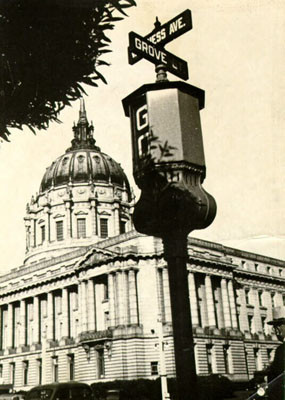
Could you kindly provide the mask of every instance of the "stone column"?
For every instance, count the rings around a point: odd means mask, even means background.
[[[102,307],[103,293],[103,284],[101,283],[95,283],[95,297],[96,317],[96,330],[100,331],[105,329],[104,318]]]
[[[66,212],[66,238],[69,239],[72,237],[72,232],[71,215],[71,204],[70,200],[64,200]]]
[[[78,298],[78,327],[81,332],[82,330],[82,300],[81,302],[82,294],[82,283],[80,280],[78,283],[77,300]],[[74,333],[76,330],[77,329],[74,329]],[[78,332],[77,333],[78,335]]]
[[[32,338],[32,342],[35,343],[39,343],[39,297],[37,296],[36,295],[33,299],[33,329],[34,337]]]
[[[129,294],[130,314],[130,323],[133,324],[137,324],[139,323],[138,318],[138,302],[137,295],[136,278],[136,274],[135,270],[131,269],[129,271]]]
[[[70,335],[70,328],[69,326],[70,322],[68,316],[69,315],[68,308],[69,307],[68,300],[68,289],[63,287],[62,292],[62,336],[64,338],[68,338]]]
[[[213,296],[212,286],[211,279],[210,275],[206,275],[205,278],[205,287],[206,293],[207,307],[208,321],[209,327],[213,328],[216,327],[216,323],[215,310]]]
[[[236,306],[235,297],[232,280],[229,280],[228,283],[228,289],[230,308],[231,314],[232,326],[234,329],[238,329],[237,311]]]
[[[230,310],[229,299],[227,287],[227,282],[225,278],[222,278],[221,281],[222,302],[223,306],[223,310],[224,318],[225,328],[230,328],[232,327]]]
[[[94,286],[94,282],[91,278],[89,281],[88,279],[88,289],[87,287],[88,293],[88,330],[94,331],[96,329],[95,312],[95,297]]]
[[[53,303],[54,301],[52,292],[48,292],[47,297],[47,322],[48,320],[47,328],[47,340],[51,340],[50,341],[54,340],[54,305]]]
[[[115,296],[114,289],[115,291],[114,284],[114,275],[113,273],[109,273],[108,275],[108,279],[109,297],[109,316],[110,326],[113,327],[116,325],[115,318]],[[132,301],[131,304],[131,316],[132,314]],[[132,291],[130,286],[130,296]]]
[[[30,247],[32,247],[32,248],[36,246],[36,229],[35,218],[33,214],[31,217],[31,228],[30,243]]]
[[[114,236],[119,235],[120,233],[120,224],[119,207],[119,203],[115,202],[117,203],[114,203]]]
[[[48,206],[46,213],[47,214],[46,217],[46,222],[47,220],[46,225],[47,225],[46,230],[47,230],[46,235],[46,241],[49,243],[51,240],[51,229],[50,222],[51,212]]]
[[[188,275],[189,295],[191,312],[192,326],[194,327],[198,327],[199,325],[199,315],[197,298],[195,281],[195,277],[193,272],[189,272]]]
[[[27,329],[26,322],[26,303],[24,299],[23,298],[20,302],[20,332],[19,345],[21,346],[25,346],[26,342],[26,333]]]
[[[27,217],[23,219],[25,220],[26,237],[26,250],[27,252],[30,248],[31,244],[31,218]]]
[[[90,199],[91,217],[91,234],[92,236],[96,236],[97,234],[96,211],[96,200],[94,199]]]
[[[86,281],[82,281],[81,284],[81,298],[79,298],[79,300],[81,303],[81,326],[82,332],[86,332],[88,330],[87,319],[87,298]]]
[[[130,317],[129,306],[129,280],[128,271],[123,271],[122,274],[122,280],[123,288],[122,292],[123,296],[122,307],[122,315],[123,319],[122,320],[124,325],[129,324]]]
[[[14,304],[10,303],[8,305],[7,325],[7,347],[10,348],[12,347],[13,343],[12,344],[13,336],[13,305]]]
[[[165,321],[166,322],[170,322],[172,321],[171,316],[171,306],[170,301],[169,282],[168,270],[167,268],[163,268],[162,271],[163,287],[164,301]]]
[[[124,323],[124,303],[123,299],[124,297],[124,293],[123,272],[121,271],[117,271],[116,275],[117,279],[117,302],[116,306],[118,311],[118,323],[119,325],[123,325]]]

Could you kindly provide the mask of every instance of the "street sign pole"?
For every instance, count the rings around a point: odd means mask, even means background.
[[[168,82],[166,75],[166,70],[184,80],[188,80],[188,69],[186,61],[165,50],[164,45],[192,28],[191,11],[187,10],[162,26],[157,20],[154,29],[145,38],[132,31],[129,35],[129,61],[131,65],[143,58],[156,65],[157,83],[144,85],[123,100],[126,115],[131,119],[134,177],[137,184],[141,190],[141,196],[134,208],[133,220],[135,228],[141,233],[162,238],[164,249],[164,255],[168,268],[177,386],[177,400],[199,400],[194,352],[194,343],[191,320],[187,263],[188,259],[187,242],[188,234],[195,229],[202,229],[211,224],[215,217],[216,209],[215,199],[202,188],[206,170],[199,111],[204,107],[204,91],[180,81]]]
[[[193,337],[189,297],[188,279],[187,262],[188,258],[187,247],[187,233],[181,234],[181,232],[174,231],[171,235],[167,235],[163,238],[164,252],[164,257],[167,261],[168,265],[168,269],[170,293],[174,346],[176,371],[177,391],[177,399],[182,400],[195,400],[199,399],[194,351],[194,341]]]

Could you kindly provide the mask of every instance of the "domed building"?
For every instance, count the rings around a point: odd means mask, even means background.
[[[77,380],[90,383],[119,379],[158,378],[161,365],[164,361],[168,378],[175,376],[170,297],[167,264],[163,256],[163,248],[161,239],[140,234],[133,229],[131,219],[133,204],[132,193],[126,176],[121,166],[97,146],[93,137],[93,125],[88,122],[82,99],[78,122],[73,128],[74,137],[69,148],[48,167],[41,181],[39,193],[30,200],[25,218],[26,230],[26,252],[23,265],[0,277],[0,382],[16,389],[28,389],[38,384],[58,381]],[[196,239],[191,236],[188,240],[188,277],[191,314],[195,347],[196,370],[199,375],[219,374],[234,380],[245,381],[251,379],[255,371],[263,369],[272,360],[278,341],[267,321],[272,319],[272,307],[285,304],[285,262],[279,260],[227,247],[220,244]],[[165,343],[163,359],[159,350],[159,334],[162,329]]]
[[[73,128],[74,137],[69,148],[48,167],[42,179],[39,192],[27,206],[27,214],[25,218],[26,228],[26,255],[24,263],[28,264],[53,257],[97,242],[101,239],[118,235],[132,229],[132,225],[130,216],[131,208],[131,194],[128,180],[121,166],[97,146],[93,137],[94,126],[88,122],[83,98],[81,104],[78,123]]]

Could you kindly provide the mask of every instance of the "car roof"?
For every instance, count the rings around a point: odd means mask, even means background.
[[[48,389],[60,388],[67,387],[86,387],[90,388],[91,387],[87,384],[82,382],[72,381],[68,381],[70,382],[63,382],[53,383],[49,384],[39,385],[31,389],[31,390]]]

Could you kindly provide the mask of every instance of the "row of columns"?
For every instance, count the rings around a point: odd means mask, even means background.
[[[74,286],[70,287],[66,287],[60,290],[51,291],[46,294],[41,294],[37,295],[32,298],[23,299],[18,302],[11,302],[0,307],[0,319],[1,347],[2,349],[41,343],[43,337],[45,336],[48,341],[58,340],[69,337],[74,335],[78,329],[75,329],[76,321],[80,318],[80,314],[76,313],[70,297],[73,294],[77,294],[78,289]],[[79,300],[80,308],[86,312],[88,306],[85,299],[84,305]],[[91,279],[89,282],[90,292],[94,291],[94,283]]]
[[[38,231],[38,226],[39,228],[37,213],[31,210],[25,219],[26,235],[26,246],[27,250],[34,247],[41,243],[40,231]],[[66,216],[64,219],[64,239],[77,238],[77,226],[74,226],[71,199],[64,199],[65,212]],[[90,198],[90,214],[86,215],[86,224],[89,220],[91,224],[90,230],[90,234],[94,236],[98,235],[98,217],[96,203],[96,199]],[[51,226],[51,213],[50,206],[48,205],[44,207],[44,214],[42,217],[45,228],[45,241],[50,242],[52,236],[56,237],[56,232],[52,233],[52,229],[55,229],[55,226]],[[111,235],[115,236],[120,234],[120,202],[114,202],[113,217],[110,221],[113,223]]]
[[[133,269],[129,269],[127,270],[119,270],[108,275],[109,299],[109,318],[111,326],[116,326],[132,324],[139,324],[138,303],[137,289],[136,276],[136,271]]]
[[[188,274],[189,294],[191,311],[192,323],[194,327],[202,326],[202,319],[206,322],[206,326],[213,328],[218,327],[217,314],[216,305],[215,305],[212,281],[211,275],[206,274],[204,277],[204,282],[202,282],[205,291],[205,295],[201,302],[198,298],[198,292],[196,284],[195,276],[193,272],[189,272]],[[232,281],[225,278],[221,278],[220,282],[221,298],[221,302],[220,306],[222,307],[223,320],[224,328],[229,328],[238,329],[237,313],[235,301],[235,298]],[[201,312],[205,314],[203,319],[201,317]]]
[[[116,270],[98,280],[88,279],[79,281],[77,286],[66,287],[35,296],[31,298],[23,299],[18,302],[13,302],[1,306],[0,321],[1,340],[2,348],[8,348],[29,345],[42,342],[43,337],[50,341],[76,336],[81,332],[106,330],[109,326],[139,324],[138,301],[136,275],[136,269]],[[74,303],[74,295],[78,297],[77,307]]]

